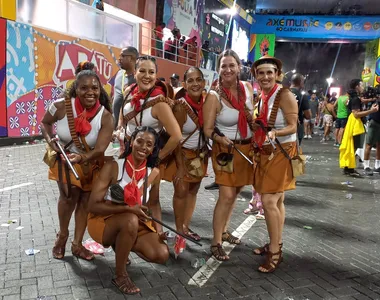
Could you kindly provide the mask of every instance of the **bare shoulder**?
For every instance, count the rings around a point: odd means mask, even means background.
[[[289,89],[285,88],[281,91],[281,98],[282,96],[281,100],[285,102],[294,101],[292,102],[297,103],[297,101],[294,95]]]
[[[112,114],[106,109],[104,107],[104,110],[102,116],[102,123],[104,124],[110,122],[113,124],[113,120],[114,122]]]
[[[208,103],[207,102],[211,104],[212,103],[217,102],[215,103],[219,103],[219,100],[217,92],[213,90],[211,90],[207,95],[207,96],[204,103]]]
[[[247,81],[242,81],[242,82],[247,88],[250,92],[252,95],[253,91],[253,88],[251,84],[252,83],[250,83]]]
[[[119,170],[118,163],[114,160],[109,160],[111,161],[106,161],[101,169],[99,178],[100,177],[102,180],[106,180],[113,183],[113,182],[117,181],[118,174]]]

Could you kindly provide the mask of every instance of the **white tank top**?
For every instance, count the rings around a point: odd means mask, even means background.
[[[219,94],[214,91],[209,92],[217,97],[222,106],[220,113],[216,117],[215,125],[219,128],[222,133],[231,140],[242,140],[243,138],[240,135],[239,129],[237,132],[237,127],[238,121],[239,111],[233,108],[228,107],[220,98]],[[253,108],[252,96],[247,86],[247,82],[243,82],[244,87],[246,96],[246,105],[249,110],[252,116]],[[247,123],[247,135],[244,139],[252,138],[252,133]]]
[[[284,114],[281,108],[279,108],[277,114],[276,120],[274,126],[275,129],[280,129],[284,128],[288,125],[285,118]],[[278,86],[277,90],[275,92],[271,97],[269,100],[268,107],[268,122],[270,117],[273,106],[276,96],[282,87]],[[290,135],[278,137],[279,142],[282,143],[292,142],[296,141],[296,133]],[[260,106],[262,105],[261,103]]]
[[[101,122],[103,113],[105,109],[103,105],[100,110],[90,122],[92,128],[89,134],[84,138],[91,150],[95,147],[99,132],[101,128]],[[57,128],[56,132],[62,144],[65,145],[72,140],[68,123],[67,116],[66,114],[62,119],[57,121]],[[74,144],[68,147],[68,150],[73,153],[81,153]],[[72,98],[71,100],[73,111],[73,115],[76,119],[77,114],[74,103],[75,103],[75,98]],[[65,99],[59,99],[56,101],[65,101]]]
[[[132,181],[132,180],[128,174],[125,170],[125,166],[124,165],[125,159],[120,159],[116,161],[118,164],[118,172],[117,179],[119,183],[120,186],[124,189],[125,186]],[[105,196],[105,200],[111,200],[111,193],[109,188]],[[138,188],[141,188],[144,183],[144,178],[140,179],[137,183]],[[151,189],[151,186],[148,186],[146,202],[147,201],[148,203],[149,199],[149,193]],[[149,176],[152,170],[151,168],[147,168],[148,176]],[[141,202],[143,199],[143,195],[141,195]]]
[[[197,127],[197,126],[194,122],[188,114],[184,126],[183,124],[181,144],[185,139],[187,139],[190,134],[194,132],[190,137],[182,146],[182,147],[193,150],[198,149],[198,145],[199,137],[200,133],[199,130],[194,131]],[[191,107],[183,97],[175,101],[180,101],[184,103],[192,109]],[[203,147],[204,143],[203,139],[201,139],[200,147]]]
[[[136,115],[136,117],[132,119],[126,124],[126,129],[128,137],[129,136],[131,136],[137,126],[148,126],[153,128],[156,132],[160,132],[162,130],[163,126],[160,121],[153,117],[152,114],[152,108],[154,107],[149,107]],[[133,111],[134,109],[131,103],[129,102],[124,106],[123,110],[123,114],[124,116]],[[160,96],[155,96],[157,97],[152,97],[148,98],[147,103],[155,99]],[[132,99],[132,95],[130,94],[127,99],[130,101]],[[141,112],[143,115],[141,125],[140,122]],[[140,104],[142,105],[144,101],[144,99],[140,99]],[[136,125],[136,121],[137,119],[137,123]]]

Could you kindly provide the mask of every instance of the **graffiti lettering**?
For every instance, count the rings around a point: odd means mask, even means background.
[[[109,62],[102,53],[92,50],[90,50],[80,45],[75,44],[63,45],[59,44],[61,45],[57,45],[56,52],[57,57],[56,61],[56,65],[54,79],[55,83],[58,84],[61,82],[74,78],[75,74],[75,69],[78,64],[83,61],[87,60],[93,63],[101,81],[104,84],[108,82],[112,75],[112,63]]]
[[[190,15],[193,15],[193,6],[190,2],[189,0],[180,0],[179,2],[179,6],[181,10]]]
[[[313,27],[311,26],[317,27],[319,26],[319,22],[318,20],[308,19],[286,19],[282,18],[280,19],[269,19],[266,25],[268,26],[285,27],[283,26],[290,27]]]

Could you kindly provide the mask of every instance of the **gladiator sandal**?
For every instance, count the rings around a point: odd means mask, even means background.
[[[226,241],[231,244],[239,245],[241,244],[241,240],[237,237],[233,236],[229,231],[227,231],[222,234],[222,241]]]
[[[56,236],[57,238],[55,242],[55,244],[52,250],[52,254],[53,258],[58,259],[63,259],[65,254],[66,243],[68,238],[68,234],[67,236],[61,236],[60,231]]]
[[[279,252],[273,253],[270,251],[267,252],[267,258],[265,264],[261,265],[258,269],[259,272],[266,273],[271,273],[275,271],[279,266],[282,260],[282,252],[281,250],[277,251]]]
[[[216,259],[220,261],[225,261],[229,260],[229,258],[222,246],[218,243],[217,245],[211,245],[210,249],[212,254],[215,258]]]
[[[269,243],[268,243],[263,246],[258,248],[253,249],[253,254],[258,255],[262,255],[260,256],[267,254],[269,251]],[[280,247],[281,252],[282,250],[283,242],[279,244]]]
[[[137,294],[141,291],[140,290],[132,281],[128,275],[123,276],[125,277],[115,278],[117,279],[112,279],[112,283],[124,294],[130,295]]]
[[[90,261],[94,259],[94,254],[90,251],[87,249],[81,244],[80,245],[72,243],[71,250],[73,255],[77,257],[85,260]]]

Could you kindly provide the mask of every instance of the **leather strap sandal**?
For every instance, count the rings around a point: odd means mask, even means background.
[[[263,246],[258,248],[253,249],[253,254],[258,255],[262,255],[260,256],[267,254],[269,251],[269,243],[268,243]],[[283,244],[284,243],[280,243],[279,246],[280,246],[280,250],[282,250]]]
[[[132,281],[127,274],[123,277],[121,277],[114,279],[112,279],[112,283],[124,294],[130,295],[137,294],[141,291],[140,290]]]
[[[241,244],[241,240],[237,237],[233,236],[229,231],[227,231],[222,234],[222,241],[226,241],[231,244],[239,245]]]
[[[217,245],[211,245],[210,249],[212,254],[215,258],[216,259],[220,261],[225,261],[229,260],[229,256],[226,253],[222,246],[218,243]]]
[[[71,250],[73,255],[79,258],[89,261],[93,260],[95,256],[94,255],[92,252],[87,249],[82,245],[79,245],[72,243]]]
[[[279,252],[273,253],[270,251],[268,251],[267,256],[266,262],[258,268],[258,271],[264,273],[271,273],[275,271],[279,266],[282,260],[282,252],[281,250],[277,251]]]
[[[58,259],[63,259],[65,254],[65,250],[68,237],[68,235],[66,236],[62,236],[59,231],[56,236],[57,238],[55,244],[52,250],[52,254],[53,258]]]

